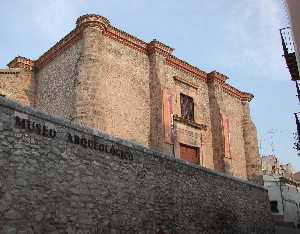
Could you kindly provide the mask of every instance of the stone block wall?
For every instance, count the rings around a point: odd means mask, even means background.
[[[274,233],[274,229],[266,190],[254,184],[178,160],[135,144],[100,133],[93,129],[80,127],[65,120],[55,118],[0,98],[0,233],[131,233],[173,233]]]

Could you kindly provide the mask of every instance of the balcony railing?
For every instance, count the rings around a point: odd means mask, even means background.
[[[282,44],[284,55],[289,72],[293,81],[300,80],[299,71],[296,58],[294,42],[292,38],[292,33],[289,27],[284,28],[280,29],[280,32]]]

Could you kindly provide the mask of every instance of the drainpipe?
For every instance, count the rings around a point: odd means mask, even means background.
[[[285,208],[284,205],[284,201],[282,187],[281,183],[281,179],[279,177],[279,181],[281,196],[283,211],[283,217],[284,215]]]

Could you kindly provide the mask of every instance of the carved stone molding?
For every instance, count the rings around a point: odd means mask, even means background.
[[[86,27],[100,27],[104,35],[144,54],[150,54],[156,52],[166,57],[166,65],[167,65],[186,73],[189,75],[205,82],[216,82],[221,85],[223,91],[228,94],[242,101],[251,101],[254,95],[240,91],[226,83],[228,77],[216,71],[214,71],[208,74],[196,67],[172,55],[174,49],[157,40],[153,40],[149,43],[147,43],[142,40],[119,29],[112,26],[107,18],[99,15],[91,14],[85,15],[78,18],[76,22],[76,28],[59,41],[35,61],[18,56],[7,65],[11,68],[19,67],[31,71],[34,69],[40,69],[46,65],[58,56],[65,50],[82,38],[82,30]],[[195,89],[197,87],[192,85]]]
[[[220,73],[216,71],[213,71],[207,74],[207,79],[208,81],[213,80],[218,82],[219,83],[225,83],[227,79],[229,79],[228,77],[223,74]]]
[[[214,71],[207,75],[207,82],[215,82],[219,84],[222,88],[223,92],[227,93],[229,95],[238,99],[242,101],[246,101],[250,102],[252,100],[254,96],[252,94],[245,92],[243,92],[235,88],[227,83],[226,82],[229,78],[226,76],[218,72]]]
[[[140,52],[147,54],[147,43],[141,40],[136,37],[129,34],[123,31],[112,26],[111,26],[107,28],[107,29],[104,33],[104,35],[109,37],[114,40],[118,41],[118,42],[127,46]]]
[[[182,83],[190,87],[195,89],[196,91],[199,87],[200,86],[192,82],[185,80],[182,78],[178,76],[173,76],[173,79],[178,82]]]
[[[169,56],[174,50],[174,49],[155,39],[154,40],[153,40],[147,45],[148,53],[151,54],[156,52],[164,56]]]
[[[184,72],[190,75],[206,82],[207,78],[207,73],[203,71],[198,68],[193,66],[182,60],[172,55],[170,55],[170,56],[166,58],[166,64]]]
[[[185,119],[175,114],[174,116],[173,114],[173,119],[176,121],[184,124],[197,129],[206,131],[207,129],[207,125],[203,124],[201,124],[191,121]]]
[[[35,67],[36,69],[40,69],[45,66],[49,63],[54,59],[60,55],[64,51],[75,43],[82,38],[82,34],[80,30],[76,29],[72,30],[72,31],[59,41],[53,46],[45,53],[38,58],[35,63]]]
[[[10,68],[8,69],[0,69],[0,74],[18,74],[22,71],[21,70],[20,68]]]
[[[91,27],[99,27],[103,30],[105,31],[110,25],[110,23],[108,19],[102,16],[94,14],[87,14],[82,16],[81,16],[77,19],[76,23],[76,27],[78,28]]]

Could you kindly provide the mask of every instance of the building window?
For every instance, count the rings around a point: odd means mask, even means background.
[[[278,202],[276,201],[270,201],[271,212],[274,213],[278,213],[279,212],[278,207]]]
[[[182,94],[180,94],[180,98],[181,112],[181,117],[186,120],[195,122],[194,121],[194,105],[193,98],[189,96]]]

